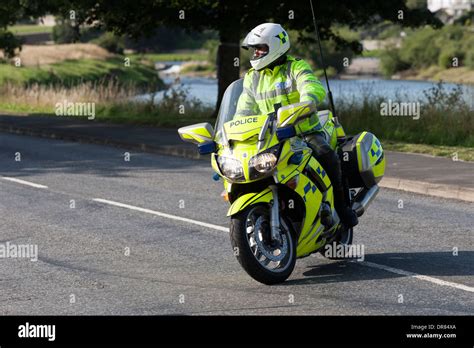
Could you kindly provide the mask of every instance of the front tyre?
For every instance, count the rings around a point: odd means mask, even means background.
[[[256,205],[248,208],[231,218],[230,231],[231,243],[238,261],[247,273],[253,278],[259,282],[269,285],[280,283],[285,281],[290,275],[294,268],[296,260],[296,244],[294,234],[291,228],[291,224],[284,219],[280,219],[280,237],[281,243],[272,243],[271,239],[270,216],[270,207],[266,205]]]

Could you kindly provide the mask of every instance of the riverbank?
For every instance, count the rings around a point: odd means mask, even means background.
[[[425,69],[415,70],[408,70],[400,72],[392,77],[392,79],[409,80],[428,81],[432,81],[436,82],[441,81],[453,83],[465,84],[469,84],[474,85],[474,70],[464,67],[453,68],[447,69],[443,69],[437,66],[433,66]]]
[[[327,70],[327,77],[334,79],[351,80],[366,79],[370,78],[375,79],[381,79],[403,81],[420,81],[443,82],[474,85],[474,71],[464,67],[445,69],[434,66],[426,69],[416,70],[409,70],[398,73],[390,77],[383,76],[379,71],[374,68],[375,64],[369,65],[366,69],[362,67],[360,61],[353,67],[351,66],[345,71],[338,73],[332,68]],[[175,70],[175,74],[181,77],[193,77],[216,78],[216,67],[206,61],[196,61],[192,60],[184,62],[180,68]],[[313,71],[321,81],[324,77],[324,72],[321,68]],[[241,70],[241,77],[245,76],[246,70]]]
[[[408,81],[425,81],[440,82],[440,81],[459,84],[469,84],[474,85],[474,70],[465,67],[447,68],[442,68],[438,66],[432,66],[428,68],[418,69],[411,69],[399,72],[390,76],[384,76],[381,71],[380,60],[377,55],[381,53],[374,53],[374,56],[357,57],[352,60],[350,65],[341,73],[336,75],[335,78],[344,79],[358,79],[370,77],[382,79]]]
[[[113,57],[102,60],[94,59],[66,60],[58,63],[48,64],[37,67],[18,67],[8,64],[0,64],[0,86],[8,85],[19,85],[26,86],[34,84],[41,85],[60,85],[65,88],[75,86],[87,82],[93,82],[98,83],[106,81],[113,80],[123,85],[127,85],[144,88],[148,86],[159,87],[163,86],[160,82],[156,72],[153,68],[143,64],[137,63],[132,66],[125,66],[124,61],[122,57]]]
[[[143,63],[137,59],[110,53],[97,45],[89,44],[65,44],[63,45],[25,45],[19,56],[11,61],[5,61],[0,64],[0,87],[17,86],[29,86],[33,85],[44,86],[60,86],[64,88],[70,88],[84,83],[105,84],[111,81],[122,86],[128,86],[139,89],[162,89],[164,85],[158,76],[153,64]]]

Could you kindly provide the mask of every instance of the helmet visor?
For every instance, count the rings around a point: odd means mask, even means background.
[[[248,46],[252,49],[253,53],[252,56],[252,60],[254,60],[262,58],[268,54],[269,50],[269,46],[265,44],[258,44],[260,45],[256,45]]]

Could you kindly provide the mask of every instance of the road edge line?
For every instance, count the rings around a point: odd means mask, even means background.
[[[466,285],[445,281],[444,280],[428,276],[422,275],[412,272],[380,264],[367,261],[352,261],[352,262],[361,264],[365,266],[384,270],[393,273],[426,281],[439,285],[451,287],[470,292],[474,292],[474,288]],[[125,208],[132,210],[146,213],[179,221],[186,222],[222,231],[229,232],[229,229],[222,226],[212,224],[199,221],[193,219],[185,218],[144,208],[100,198],[94,198],[93,201],[118,207]]]
[[[0,176],[2,179],[8,181],[13,182],[24,185],[36,188],[44,189],[48,189],[48,186],[40,184],[35,183],[28,181],[16,178],[10,177]]]
[[[352,261],[355,263],[361,264],[361,265],[382,270],[393,273],[426,281],[439,285],[443,286],[447,286],[469,292],[474,292],[474,287],[472,287],[462,284],[447,281],[429,276],[423,275],[408,271],[368,261],[362,261],[360,262],[356,261]]]
[[[164,213],[157,211],[132,205],[122,203],[105,199],[99,198],[92,198],[93,201],[118,207],[125,208],[132,210],[146,213],[178,221],[186,222],[224,232],[229,232],[229,228],[192,219],[182,217],[175,215]]]

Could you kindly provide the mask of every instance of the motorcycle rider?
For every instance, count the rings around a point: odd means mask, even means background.
[[[324,99],[327,93],[321,83],[314,74],[309,64],[301,59],[293,57],[287,54],[290,48],[290,41],[287,33],[280,24],[264,23],[251,30],[242,43],[243,49],[253,49],[253,55],[250,61],[252,67],[245,75],[243,86],[243,91],[238,102],[236,116],[247,116],[274,112],[275,104],[287,105],[299,102],[314,101],[318,106]],[[359,219],[346,200],[343,188],[341,166],[338,156],[327,142],[318,118],[316,114],[300,124],[301,135],[313,151],[314,155],[324,168],[332,183],[335,201],[335,208],[342,221],[349,227],[357,225]]]

